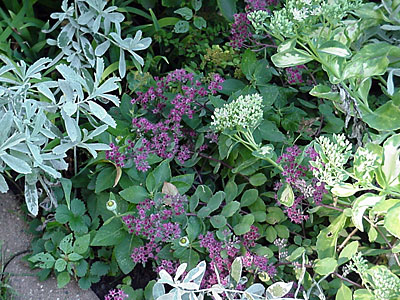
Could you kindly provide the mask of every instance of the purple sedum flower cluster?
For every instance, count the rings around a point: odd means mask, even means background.
[[[246,42],[252,37],[252,33],[250,28],[252,23],[248,20],[248,13],[260,10],[265,11],[269,11],[267,7],[272,6],[279,4],[277,0],[245,0],[246,4],[245,8],[246,12],[244,13],[240,13],[234,14],[234,21],[231,26],[231,31],[230,44],[233,48],[238,49],[245,47]]]
[[[104,300],[123,300],[129,297],[123,290],[119,289],[113,289],[109,291],[108,295],[105,296]]]
[[[131,257],[135,263],[142,263],[144,264],[150,259],[158,260],[157,254],[162,248],[162,243],[170,242],[181,237],[181,231],[180,224],[173,221],[174,217],[184,214],[185,210],[184,206],[187,202],[186,196],[178,195],[173,196],[166,195],[161,199],[161,203],[157,203],[150,199],[146,199],[137,205],[137,215],[133,215],[123,216],[122,219],[131,234],[134,234],[147,240],[147,243],[143,246],[138,247],[133,250]]]
[[[296,162],[303,152],[295,145],[287,148],[285,152],[277,160],[278,163],[282,164],[284,171],[280,174],[284,177],[284,182],[290,185],[294,192],[295,196],[294,202],[291,207],[286,207],[284,210],[288,217],[293,223],[300,224],[308,219],[308,215],[305,214],[305,211],[309,205],[308,199],[318,205],[321,203],[324,194],[328,193],[323,182],[320,182],[317,178],[308,179],[313,167],[308,162],[307,165],[302,165]],[[305,152],[306,156],[308,156],[310,160],[314,160],[319,156],[311,146]],[[283,185],[281,181],[275,184],[274,190],[278,191]]]
[[[208,256],[211,260],[211,261],[207,268],[204,279],[202,283],[202,288],[209,288],[218,282],[217,275],[215,272],[215,267],[218,271],[222,284],[226,284],[231,266],[236,257],[241,256],[241,247],[246,248],[246,254],[242,258],[243,264],[247,272],[267,272],[269,276],[273,277],[276,273],[275,267],[269,264],[268,259],[262,256],[257,255],[251,252],[250,248],[255,246],[255,241],[260,238],[257,227],[251,225],[251,230],[241,237],[234,236],[229,239],[227,238],[223,241],[217,240],[212,232],[208,232],[204,235],[199,235],[200,246],[205,248],[209,254]],[[228,237],[229,233],[227,231],[226,236]]]
[[[145,92],[137,92],[137,97],[132,100],[132,104],[136,104],[139,109],[149,112],[154,117],[151,121],[148,117],[135,117],[132,121],[133,128],[135,129],[137,136],[135,141],[129,141],[126,149],[126,153],[121,153],[120,149],[115,145],[111,143],[111,150],[106,152],[106,158],[112,160],[119,166],[124,166],[124,160],[131,157],[139,171],[146,172],[150,167],[147,161],[150,154],[154,154],[164,159],[175,158],[182,164],[191,157],[193,153],[194,143],[197,133],[191,129],[185,128],[184,121],[185,118],[192,119],[194,114],[200,107],[197,100],[216,94],[222,87],[224,80],[220,75],[214,74],[206,87],[201,81],[195,79],[193,73],[190,73],[183,69],[178,69],[161,78],[155,77],[156,87],[151,87]],[[204,151],[208,145],[203,145],[199,151]],[[172,93],[174,96],[171,100]]]

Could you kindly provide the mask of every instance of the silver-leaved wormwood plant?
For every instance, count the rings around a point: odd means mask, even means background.
[[[144,64],[144,59],[135,52],[147,49],[151,43],[151,37],[142,38],[142,33],[139,29],[133,37],[121,37],[121,27],[124,17],[115,6],[107,6],[106,0],[75,0],[71,2],[64,0],[61,7],[62,12],[52,14],[51,18],[57,20],[50,32],[61,26],[57,40],[47,39],[48,44],[60,48],[60,52],[55,59],[41,58],[29,67],[23,60],[17,63],[1,55],[0,78],[0,123],[2,127],[0,134],[0,192],[5,193],[9,188],[5,178],[11,178],[10,169],[19,174],[17,178],[25,178],[25,198],[29,212],[34,216],[38,215],[39,206],[47,209],[58,204],[50,186],[62,180],[61,170],[66,170],[68,166],[64,159],[68,150],[73,149],[74,153],[75,171],[77,170],[76,153],[77,147],[85,149],[95,158],[98,151],[110,149],[107,144],[89,142],[95,137],[107,130],[109,126],[116,127],[116,122],[101,105],[110,102],[118,107],[120,100],[113,92],[119,88],[118,82],[126,75],[126,51],[138,69]],[[120,52],[119,65],[119,77],[113,76],[105,72],[107,66],[103,57],[112,46],[118,47]],[[83,118],[92,125],[92,130],[81,129],[79,125]],[[60,77],[56,81],[45,76],[56,69]],[[57,118],[61,119],[66,132],[54,125]],[[47,197],[39,204],[39,199],[43,189]],[[49,143],[56,139],[60,141],[55,147]],[[39,182],[42,189],[37,188]]]

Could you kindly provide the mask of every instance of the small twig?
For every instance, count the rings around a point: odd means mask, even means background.
[[[333,274],[338,277],[338,278],[351,284],[358,287],[359,288],[363,288],[363,286],[351,280],[346,278],[347,277],[344,277],[336,272],[333,273]]]
[[[373,226],[382,237],[383,238],[390,249],[393,249],[393,246],[387,238],[379,228],[377,225],[376,225],[365,216],[363,216],[364,219],[372,226]],[[397,264],[400,268],[400,262],[397,253],[394,253],[392,252],[396,261]]]
[[[340,245],[338,248],[338,252],[342,250],[354,234],[357,233],[358,229],[359,228],[355,228],[346,238]]]

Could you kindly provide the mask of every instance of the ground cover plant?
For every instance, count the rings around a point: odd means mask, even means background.
[[[40,279],[55,273],[60,288],[76,279],[82,289],[95,288],[104,278],[113,283],[97,294],[104,299],[284,299],[390,300],[400,299],[400,182],[400,117],[398,81],[400,58],[398,38],[400,2],[385,0],[381,2],[309,0],[219,0],[211,1],[147,0],[125,1],[65,0],[49,12],[49,22],[34,13],[47,2],[5,5],[0,26],[1,65],[0,116],[5,128],[0,135],[0,189],[4,193],[14,182],[24,190],[27,212],[31,216],[32,252],[27,258],[32,267],[41,268]],[[145,283],[137,280],[138,272],[145,273]],[[20,35],[11,29],[21,25]],[[45,22],[44,31],[35,29]],[[21,16],[10,24],[10,17]]]

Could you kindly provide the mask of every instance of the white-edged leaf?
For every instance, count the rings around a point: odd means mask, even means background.
[[[104,108],[98,104],[92,101],[88,101],[90,112],[96,116],[99,120],[114,128],[116,127],[116,123],[114,119],[110,116]]]
[[[56,102],[54,95],[49,88],[45,83],[39,83],[35,85],[37,86],[36,87],[40,93],[44,94],[43,95],[51,100],[53,101],[51,102]]]
[[[363,232],[364,230],[362,221],[364,213],[365,213],[366,209],[373,206],[377,203],[384,200],[386,196],[379,196],[375,194],[370,193],[366,193],[356,199],[353,205],[352,212],[352,220],[356,228]]]
[[[177,268],[176,273],[174,279],[174,281],[177,281],[180,277],[185,271],[187,267],[187,263],[183,263]]]
[[[276,299],[281,298],[287,294],[291,289],[293,285],[293,282],[286,283],[284,282],[276,282],[267,288],[267,295],[270,297],[267,299]]]
[[[0,159],[1,159],[13,170],[19,173],[24,174],[28,174],[32,172],[31,167],[23,160],[14,156],[7,154],[9,153],[3,152],[4,153],[0,154]]]
[[[9,188],[7,183],[3,175],[0,172],[0,191],[1,193],[5,193],[7,192]]]
[[[62,107],[62,108],[66,114],[70,117],[77,111],[78,105],[74,102],[67,101]]]
[[[32,215],[37,216],[38,212],[38,206],[39,208],[38,201],[38,194],[37,190],[36,185],[34,185],[28,184],[26,180],[25,181],[25,194],[24,192],[25,197],[25,201],[27,205],[27,207],[29,211]]]
[[[351,57],[351,53],[350,49],[343,44],[337,41],[332,40],[322,44],[317,50],[317,51],[341,57],[347,58]]]
[[[119,73],[121,78],[124,78],[126,74],[126,67],[125,56],[125,52],[121,47],[120,51],[119,66]]]
[[[79,126],[76,123],[76,121],[65,113],[64,110],[61,110],[61,114],[65,124],[68,135],[70,138],[72,142],[80,141],[81,139],[81,134]]]

